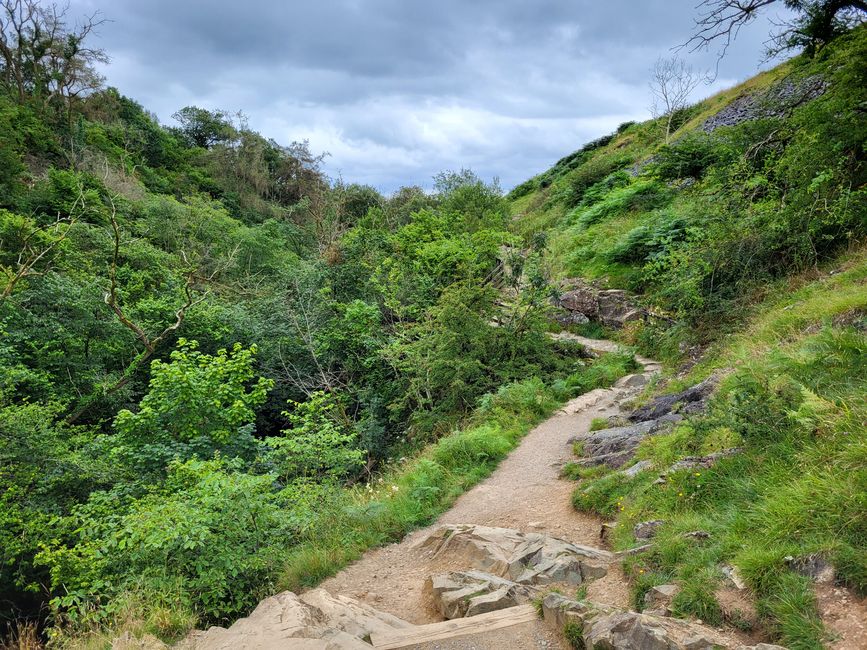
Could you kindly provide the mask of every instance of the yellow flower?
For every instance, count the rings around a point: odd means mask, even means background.
[[[683,492],[679,492],[678,495],[679,496],[683,496]]]

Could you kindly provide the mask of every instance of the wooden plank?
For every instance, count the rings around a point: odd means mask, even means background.
[[[410,647],[412,645],[472,634],[477,634],[538,620],[538,616],[533,605],[526,604],[470,617],[417,626],[407,629],[396,630],[384,633],[375,633],[371,635],[371,644],[378,650],[393,650]]]

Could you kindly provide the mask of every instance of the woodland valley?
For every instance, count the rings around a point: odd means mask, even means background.
[[[96,22],[76,22],[60,7],[36,0],[0,0],[0,648],[159,648],[189,642],[191,630],[229,626],[278,592],[304,593],[363,557],[431,524],[515,453],[532,458],[535,432],[589,395],[616,396],[562,449],[572,458],[556,469],[567,509],[608,531],[600,546],[621,584],[625,610],[650,609],[648,594],[674,584],[664,619],[690,621],[786,648],[855,650],[867,642],[867,343],[867,6],[860,1],[785,0],[792,17],[769,44],[787,60],[734,87],[692,104],[697,74],[676,58],[658,61],[650,84],[658,100],[652,120],[622,123],[508,192],[465,169],[437,174],[432,191],[410,185],[386,196],[372,187],[328,177],[321,156],[309,142],[279,143],[251,129],[243,114],[190,106],[179,108],[170,127],[96,73],[108,56],[91,43]],[[693,39],[698,46],[725,41],[769,0],[706,0]],[[711,648],[682,641],[597,640],[586,619],[558,620],[557,643],[576,648]],[[427,646],[374,645],[365,635],[339,646],[344,628],[326,648]],[[599,431],[628,441],[625,447],[596,446]],[[724,598],[733,579],[745,604],[734,609]],[[551,593],[542,589],[526,597],[540,612]],[[576,608],[595,593],[571,586]]]

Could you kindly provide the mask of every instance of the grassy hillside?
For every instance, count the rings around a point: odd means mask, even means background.
[[[549,246],[543,261],[554,279],[577,276],[636,292],[652,315],[620,332],[621,338],[668,362],[666,377],[645,396],[682,389],[715,373],[724,378],[706,413],[688,418],[669,432],[644,439],[636,457],[652,465],[631,478],[616,470],[576,470],[575,506],[617,521],[612,543],[619,551],[646,543],[633,537],[633,526],[640,521],[664,520],[651,549],[631,557],[625,564],[638,609],[651,586],[675,582],[683,588],[674,603],[675,614],[748,628],[757,626],[790,648],[819,648],[833,638],[833,631],[822,625],[811,580],[792,570],[785,558],[818,554],[834,565],[839,583],[867,595],[867,284],[867,151],[867,30],[862,28],[837,41],[813,58],[800,57],[685,110],[669,145],[658,122],[624,125],[615,134],[592,143],[512,191],[513,228],[529,240],[544,233]],[[726,583],[723,567],[736,567],[755,596],[758,621],[733,611],[720,598]],[[747,121],[706,131],[706,120],[747,96],[766,98]],[[737,447],[743,451],[702,470],[667,471],[677,460]],[[823,88],[819,97],[798,99],[798,88]],[[710,534],[703,542],[683,535],[697,530]],[[796,101],[779,102],[788,93]]]

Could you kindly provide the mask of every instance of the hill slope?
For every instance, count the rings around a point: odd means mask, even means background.
[[[637,293],[646,310],[644,319],[629,323],[617,336],[669,364],[668,377],[647,394],[671,394],[712,375],[722,381],[706,410],[639,444],[633,476],[576,458],[574,505],[615,520],[614,549],[640,547],[633,527],[642,521],[661,520],[652,547],[626,562],[637,608],[651,586],[674,582],[683,588],[672,605],[676,615],[762,627],[791,648],[854,647],[861,635],[834,642],[838,621],[830,614],[829,587],[815,584],[799,567],[811,557],[834,566],[838,599],[856,601],[867,593],[867,367],[867,257],[863,245],[867,222],[867,30],[860,28],[810,59],[802,56],[675,115],[679,128],[668,145],[657,122],[623,125],[616,133],[587,145],[510,193],[515,228],[528,241],[543,235],[549,245],[543,260],[554,279],[577,277]],[[756,612],[737,611],[726,598],[730,567],[740,572],[755,600]],[[736,450],[730,457],[671,472],[676,461]],[[704,543],[690,542],[683,534],[698,530],[708,534]],[[849,617],[865,610],[849,604]],[[591,322],[577,330],[599,330]]]

